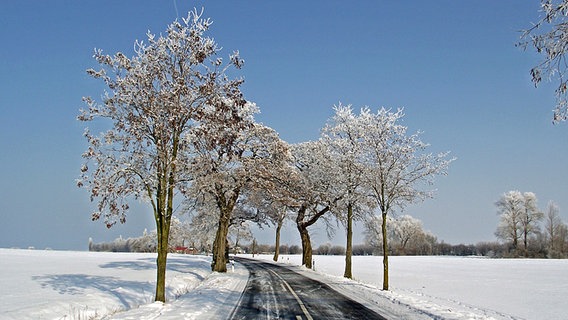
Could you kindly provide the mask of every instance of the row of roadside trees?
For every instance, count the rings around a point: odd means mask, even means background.
[[[395,210],[432,196],[429,188],[435,176],[446,174],[449,163],[448,153],[432,154],[426,152],[428,145],[420,140],[420,134],[407,134],[407,128],[399,123],[404,113],[382,108],[375,113],[366,107],[356,114],[350,106],[338,105],[318,140],[294,144],[283,142],[274,130],[254,120],[259,108],[241,93],[242,78],[229,78],[229,69],[242,69],[243,62],[237,51],[230,55],[227,63],[219,55],[220,47],[208,33],[211,21],[202,17],[202,12],[194,11],[181,21],[175,21],[159,36],[148,33],[146,42],[136,42],[134,56],[130,58],[120,52],[110,56],[96,49],[94,57],[100,65],[100,70],[88,69],[87,74],[103,81],[107,89],[100,102],[85,96],[85,108],[77,118],[88,123],[99,118],[100,134],[84,131],[88,144],[77,185],[88,190],[97,208],[92,214],[92,220],[102,219],[107,227],[126,222],[130,201],[142,200],[151,206],[156,226],[157,276],[155,300],[165,302],[165,276],[172,222],[179,213],[190,212],[193,216],[193,225],[205,236],[214,237],[212,271],[226,272],[226,249],[230,231],[239,234],[240,227],[251,221],[261,224],[273,223],[278,229],[285,217],[293,217],[302,241],[303,264],[311,268],[312,247],[308,228],[318,221],[340,220],[347,230],[345,277],[351,277],[351,265],[353,221],[376,211],[381,215],[384,252],[384,289],[388,291],[388,260],[387,217]]]

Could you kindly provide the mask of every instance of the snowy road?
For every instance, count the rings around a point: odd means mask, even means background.
[[[357,302],[352,300],[333,290],[325,284],[303,276],[287,268],[269,263],[238,257],[237,261],[247,267],[250,273],[250,277],[240,302],[229,318],[234,319],[248,319],[255,318],[278,319],[384,319],[385,318]]]

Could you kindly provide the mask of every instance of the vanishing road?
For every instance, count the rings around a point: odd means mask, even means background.
[[[292,319],[296,320],[303,319],[307,320],[318,319],[386,319],[375,312],[335,291],[325,284],[301,275],[287,268],[270,263],[243,258],[235,259],[249,270],[250,276],[244,292],[239,303],[228,319]]]

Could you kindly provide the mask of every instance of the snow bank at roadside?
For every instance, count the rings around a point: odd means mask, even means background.
[[[238,302],[248,280],[249,274],[245,267],[238,264],[233,272],[223,273],[212,273],[194,289],[175,300],[165,304],[159,303],[154,303],[114,315],[111,319],[116,320],[148,320],[157,319],[164,320],[195,319],[224,319],[231,313]]]

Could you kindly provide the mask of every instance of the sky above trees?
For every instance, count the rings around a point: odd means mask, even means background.
[[[244,77],[243,94],[260,107],[259,121],[275,129],[283,139],[291,143],[316,139],[337,103],[352,104],[355,110],[366,105],[372,108],[404,108],[404,125],[412,132],[423,130],[422,140],[431,144],[430,151],[435,153],[450,150],[457,159],[450,168],[448,176],[436,179],[437,192],[434,199],[407,208],[405,212],[421,220],[425,228],[442,240],[453,243],[495,240],[494,232],[499,220],[494,202],[507,190],[531,191],[537,195],[541,211],[551,199],[559,205],[561,217],[566,221],[568,206],[568,167],[568,129],[565,123],[552,125],[555,85],[545,83],[534,89],[529,71],[540,59],[535,53],[515,48],[522,30],[538,20],[539,1],[415,1],[399,3],[369,1],[352,3],[341,1],[238,2],[171,1],[98,1],[94,2],[44,1],[8,1],[2,3],[0,37],[4,40],[0,54],[0,212],[3,222],[0,226],[0,247],[50,247],[64,249],[86,249],[89,237],[99,242],[142,234],[143,228],[154,229],[148,206],[133,207],[127,223],[109,230],[101,222],[91,222],[92,205],[86,192],[75,188],[86,144],[83,135],[83,124],[76,120],[83,96],[99,97],[104,88],[84,71],[98,66],[92,56],[96,47],[110,54],[120,51],[132,57],[135,39],[146,39],[145,32],[161,33],[176,17],[183,18],[192,7],[204,8],[204,15],[214,21],[210,34],[223,46],[222,57],[238,49],[246,65],[234,75]],[[281,243],[300,242],[293,225],[288,223],[289,234]],[[259,242],[272,242],[271,232],[261,232]],[[327,241],[322,228],[315,246]],[[332,242],[343,243],[343,234],[340,230]]]

